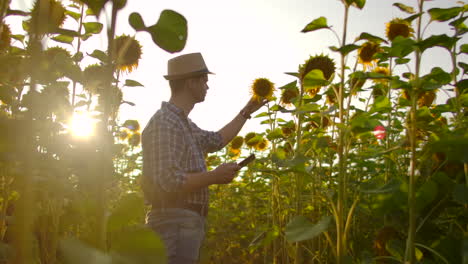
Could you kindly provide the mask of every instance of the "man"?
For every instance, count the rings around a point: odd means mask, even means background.
[[[145,198],[153,205],[147,216],[147,225],[160,235],[165,244],[170,264],[180,263],[187,264],[197,262],[199,250],[205,234],[205,219],[208,208],[208,186],[214,184],[226,184],[231,182],[241,167],[235,163],[228,163],[222,164],[212,171],[207,171],[204,158],[206,153],[220,150],[235,137],[251,114],[259,109],[265,102],[250,100],[234,119],[217,132],[210,132],[201,129],[190,120],[188,116],[195,104],[199,103],[204,101],[208,88],[208,74],[213,74],[208,70],[200,52],[176,57],[168,61],[168,75],[164,76],[169,82],[171,90],[171,97],[169,102],[163,102],[160,109],[152,117],[142,133],[143,161],[143,188],[145,192]]]

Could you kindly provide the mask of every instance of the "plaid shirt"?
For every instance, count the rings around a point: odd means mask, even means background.
[[[173,104],[168,102],[163,102],[160,108],[152,117],[142,133],[143,163],[143,176],[152,181],[154,190],[153,198],[163,207],[175,199],[186,202],[196,204],[208,205],[208,187],[186,193],[179,191],[186,181],[187,173],[207,171],[205,160],[205,154],[209,152],[213,152],[222,148],[222,138],[219,133],[202,130],[198,126],[185,116],[183,111]]]

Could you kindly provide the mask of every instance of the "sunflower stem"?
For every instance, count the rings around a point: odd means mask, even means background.
[[[416,124],[417,120],[416,113],[418,105],[417,104],[417,98],[420,91],[420,80],[421,52],[417,49],[415,52],[415,87],[412,87],[411,96],[411,104],[409,128],[409,133],[411,153],[409,183],[408,198],[409,218],[408,235],[405,256],[405,261],[411,264],[415,263],[415,246],[416,224],[416,218],[417,216],[415,198],[415,178],[417,157],[416,156]],[[417,33],[416,40],[418,43],[421,39],[421,29],[422,19],[420,16],[417,21]],[[423,5],[425,0],[418,0],[419,12],[423,13]]]
[[[81,34],[81,33],[83,25],[84,9],[84,5],[81,6],[80,22],[79,20],[78,34],[82,35]],[[72,101],[71,103],[73,109],[75,105],[76,90],[77,82],[75,81],[73,81],[72,94]],[[81,49],[81,39],[79,36],[77,39],[77,49],[76,53],[79,53]],[[78,65],[78,62],[77,63]]]
[[[338,142],[338,163],[339,168],[338,179],[338,188],[337,211],[336,215],[337,237],[337,263],[341,264],[345,262],[346,248],[344,228],[345,203],[346,187],[346,163],[344,150],[345,140],[345,128],[344,124],[345,120],[344,101],[345,68],[345,57],[342,53],[341,58],[341,80],[338,93],[339,111],[339,118],[340,122]],[[343,30],[342,46],[343,48],[346,44],[347,29],[348,23],[349,5],[344,4],[344,15]]]

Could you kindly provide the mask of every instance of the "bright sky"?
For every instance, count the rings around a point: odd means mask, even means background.
[[[189,117],[202,128],[210,130],[217,130],[232,119],[250,98],[249,88],[254,79],[262,77],[268,78],[279,87],[295,80],[292,76],[285,75],[284,72],[294,72],[309,56],[322,53],[329,54],[338,62],[338,57],[327,48],[339,45],[334,34],[326,29],[304,34],[300,32],[309,22],[321,16],[325,16],[329,23],[341,38],[343,27],[343,6],[339,0],[241,0],[230,1],[210,0],[161,0],[157,1],[139,0],[128,0],[126,8],[119,13],[118,34],[134,34],[134,30],[128,25],[128,15],[133,12],[139,12],[147,25],[155,24],[162,10],[171,9],[183,14],[188,21],[189,34],[186,47],[181,53],[170,54],[162,50],[153,43],[149,34],[142,32],[137,33],[136,37],[143,46],[143,55],[138,68],[126,77],[138,81],[146,87],[124,87],[124,100],[135,102],[136,106],[122,105],[120,120],[138,119],[143,127],[152,115],[160,106],[161,102],[169,99],[170,94],[167,82],[163,77],[167,72],[167,60],[179,54],[201,52],[210,70],[217,74],[210,76],[209,89],[205,102],[195,106]],[[417,0],[368,0],[363,10],[352,8],[350,13],[347,42],[351,42],[362,32],[367,32],[381,37],[385,37],[385,23],[396,17],[409,16],[391,5],[396,2],[401,2],[407,5],[416,6]],[[447,71],[451,70],[448,53],[439,48],[426,52],[431,55],[423,57],[424,72],[429,71],[432,67],[439,66]],[[441,23],[433,23],[426,34],[453,34],[449,27]],[[426,7],[451,7],[457,5],[457,0],[435,0],[426,3]],[[258,128],[259,120],[249,120],[241,134],[256,130],[260,132],[265,128]],[[13,3],[20,9],[30,6],[30,0],[17,0]],[[106,40],[102,37],[96,45],[105,45]],[[89,52],[98,47],[85,46]],[[354,62],[352,56],[349,61]]]

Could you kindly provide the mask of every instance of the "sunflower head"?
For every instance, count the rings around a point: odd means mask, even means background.
[[[372,71],[372,72],[380,74],[387,76],[390,76],[390,71],[388,67],[375,67]],[[373,82],[376,83],[380,83],[385,84],[389,82],[387,81],[389,80],[381,78],[383,79],[373,79]]]
[[[399,18],[395,18],[386,24],[386,35],[389,40],[392,41],[398,36],[401,36],[405,38],[412,37],[414,32],[414,31],[409,22],[403,19]]]
[[[244,138],[244,141],[246,145],[250,148],[252,148],[256,146],[258,142],[257,138],[258,138],[256,133],[255,132],[251,132],[247,134],[246,134]]]
[[[271,100],[274,90],[275,90],[274,85],[269,79],[265,78],[259,78],[255,80],[254,81],[251,87],[251,90],[253,97],[254,100],[260,101],[264,99]]]
[[[53,32],[63,24],[66,18],[66,10],[60,1],[52,0],[36,0],[33,7],[31,11],[31,17],[29,21],[29,24],[33,33],[40,35],[48,34]]]
[[[5,50],[9,47],[10,47],[11,39],[11,31],[8,25],[7,24],[3,24],[2,31],[0,35],[0,52],[4,51]]]
[[[98,64],[94,64],[87,67],[86,67],[83,73],[83,85],[85,89],[94,94],[98,93],[100,88],[103,84],[105,79],[106,74],[106,70],[104,66]]]
[[[434,90],[430,90],[432,91],[427,91],[420,93],[419,97],[418,95],[418,100],[417,102],[419,107],[423,107],[424,106],[428,107],[432,105],[436,96],[436,91]]]
[[[116,61],[115,59],[117,69],[122,72],[131,72],[137,67],[142,54],[142,47],[138,41],[134,38],[126,35],[121,35],[115,39],[116,51]]]
[[[280,102],[283,106],[287,106],[292,105],[293,101],[293,99],[297,97],[299,95],[299,91],[297,87],[295,86],[293,87],[289,87],[282,90],[281,99],[280,97]]]
[[[236,149],[231,147],[228,147],[228,155],[231,159],[235,160],[240,156],[241,152],[241,150],[240,149]]]
[[[326,55],[320,55],[312,56],[302,65],[300,65],[299,70],[299,76],[301,81],[304,81],[303,80],[308,73],[313,70],[321,70],[323,74],[325,79],[330,81],[335,72],[336,69],[334,61]]]
[[[282,133],[285,138],[289,137],[294,133],[296,128],[294,122],[292,121],[290,121],[281,126]]]
[[[376,61],[373,56],[381,50],[379,44],[374,42],[369,41],[367,42],[366,42],[359,48],[358,53],[358,62],[362,64],[365,70],[367,66],[373,65],[372,64],[372,62]]]
[[[263,138],[255,145],[255,149],[259,151],[264,151],[268,148],[269,144],[269,142],[266,138]]]
[[[231,142],[231,146],[229,146],[233,149],[240,149],[242,146],[244,142],[244,140],[242,136],[236,136]]]

